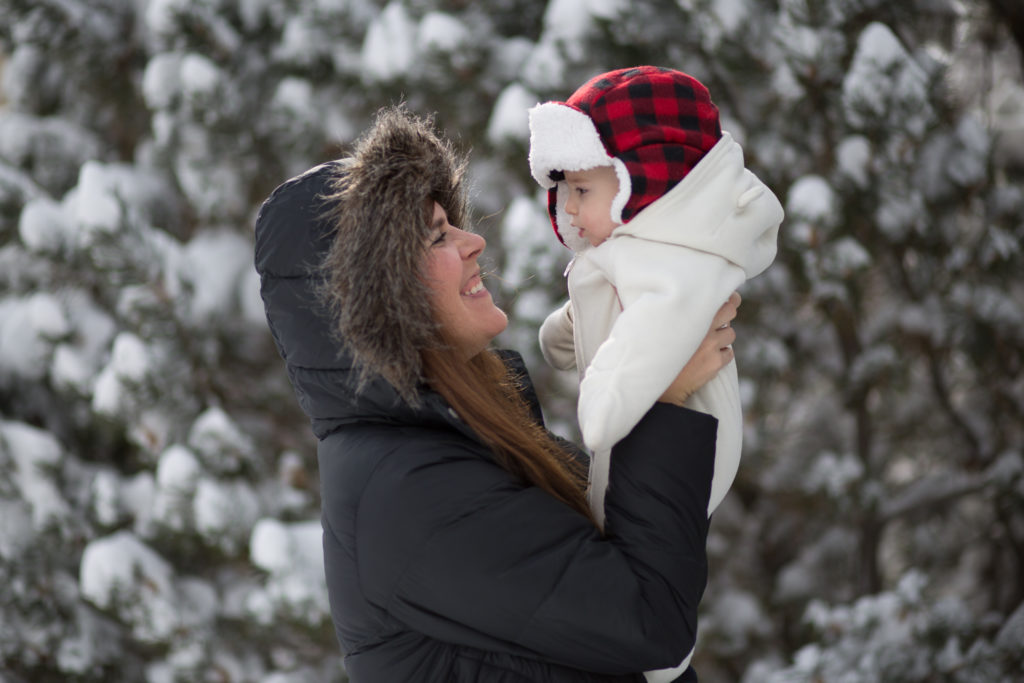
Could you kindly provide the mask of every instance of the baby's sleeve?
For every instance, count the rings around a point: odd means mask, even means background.
[[[564,305],[551,313],[540,327],[539,334],[539,341],[542,354],[549,365],[559,370],[571,370],[576,368],[576,358],[573,337],[573,326],[571,306],[571,301],[567,301]]]
[[[698,347],[710,328],[714,314],[745,279],[742,268],[719,256],[684,247],[652,243],[623,235],[594,250],[591,259],[615,288],[624,309],[587,367],[580,389],[578,416],[584,443],[594,451],[609,449],[631,429],[668,387]]]

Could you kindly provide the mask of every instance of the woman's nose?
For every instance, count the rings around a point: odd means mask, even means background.
[[[470,259],[479,255],[484,249],[486,245],[486,241],[481,235],[470,232],[463,232],[463,245],[461,250],[464,259]]]

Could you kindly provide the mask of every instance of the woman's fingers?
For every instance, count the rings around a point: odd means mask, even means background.
[[[727,347],[735,341],[736,336],[730,322],[737,317],[737,309],[741,302],[741,297],[737,292],[733,292],[727,301],[719,310],[713,320],[712,332],[706,341],[712,341],[720,349]]]
[[[734,352],[731,346],[736,339],[736,333],[729,323],[736,317],[736,310],[740,303],[739,293],[733,293],[725,304],[720,308],[715,317],[711,328],[695,353],[673,382],[658,400],[683,405],[690,395],[702,386],[733,360]]]

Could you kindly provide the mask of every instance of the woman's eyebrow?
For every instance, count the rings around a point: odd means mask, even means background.
[[[440,230],[444,225],[446,221],[446,218],[442,216],[443,217],[439,217],[433,222],[432,229],[436,230]]]

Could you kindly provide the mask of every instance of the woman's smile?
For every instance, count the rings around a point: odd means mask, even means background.
[[[424,276],[431,293],[431,302],[436,318],[448,341],[469,358],[484,350],[495,336],[507,327],[507,316],[493,302],[491,295],[484,285],[477,260],[486,245],[484,238],[451,225],[443,208],[435,201],[431,225],[434,230],[425,256]]]

